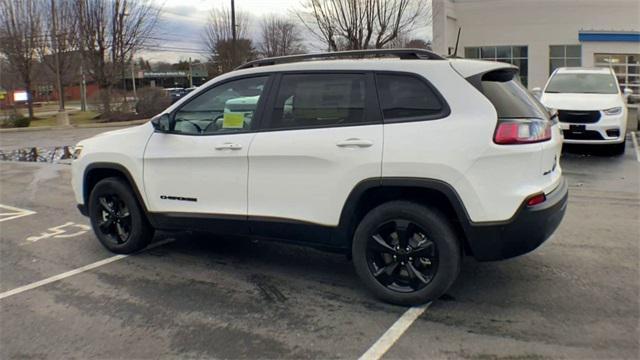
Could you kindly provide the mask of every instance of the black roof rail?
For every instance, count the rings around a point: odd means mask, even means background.
[[[374,56],[380,57],[385,56],[393,56],[402,59],[435,60],[444,60],[445,58],[432,51],[424,49],[401,49],[379,49],[357,50],[306,54],[283,56],[260,59],[248,62],[233,70],[245,69],[255,67],[274,65],[279,64],[314,60],[333,59],[340,59],[344,58]]]

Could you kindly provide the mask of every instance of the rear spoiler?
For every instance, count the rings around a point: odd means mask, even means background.
[[[488,61],[461,59],[451,59],[450,63],[453,69],[480,91],[482,91],[481,84],[483,80],[502,82],[510,81],[517,75],[519,71],[518,67],[510,64]]]

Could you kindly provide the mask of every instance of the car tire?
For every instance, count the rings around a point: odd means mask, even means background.
[[[121,178],[111,177],[99,181],[92,190],[89,199],[89,215],[92,227],[101,244],[113,253],[128,254],[136,252],[146,247],[153,237],[154,230],[149,223],[129,184]]]
[[[400,305],[413,305],[422,304],[438,298],[446,292],[456,279],[460,270],[462,253],[459,240],[450,222],[441,212],[434,208],[407,201],[392,201],[378,206],[366,214],[356,229],[352,245],[352,252],[355,269],[367,288],[377,297],[387,302]],[[392,269],[394,261],[401,264]]]
[[[622,143],[610,145],[610,147],[609,149],[611,154],[616,156],[624,154],[626,149],[626,141],[623,141]]]

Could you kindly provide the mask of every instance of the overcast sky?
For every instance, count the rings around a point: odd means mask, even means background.
[[[215,7],[230,6],[230,0],[151,0],[162,7],[160,22],[152,45],[140,55],[153,62],[158,61],[176,62],[181,59],[204,59],[206,56],[202,39],[204,27],[210,10]],[[235,0],[236,10],[244,11],[250,14],[250,27],[249,31],[254,40],[257,38],[259,25],[262,16],[271,14],[282,15],[297,21],[294,12],[301,9],[300,0]],[[304,31],[303,37],[307,40],[306,45],[309,51],[320,51],[318,41],[313,39],[311,35]],[[416,29],[414,38],[431,39],[431,29],[426,27]],[[300,31],[304,30],[301,24]]]

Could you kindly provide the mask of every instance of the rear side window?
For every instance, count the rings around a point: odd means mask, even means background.
[[[376,74],[376,81],[380,103],[383,115],[385,121],[402,121],[423,120],[437,118],[445,116],[444,111],[445,106],[433,89],[424,81],[413,76],[400,74]]]
[[[362,123],[366,121],[365,114],[366,80],[365,75],[361,74],[287,74],[282,76],[271,120],[270,128],[277,129],[309,128],[316,127],[338,126]]]
[[[497,112],[499,118],[531,118],[548,119],[548,113],[542,104],[532,95],[527,90],[517,79],[516,72],[509,70],[498,70],[483,75],[481,82],[482,93],[487,97],[494,106]]]

